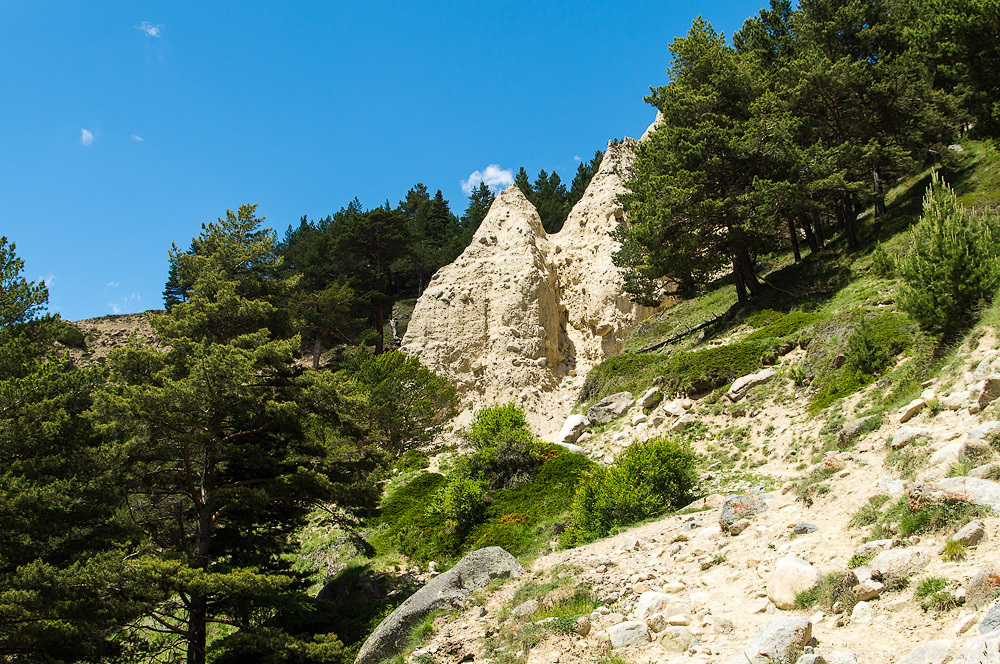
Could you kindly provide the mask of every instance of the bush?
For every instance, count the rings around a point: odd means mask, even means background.
[[[56,340],[66,346],[81,349],[86,349],[86,341],[82,331],[74,325],[61,322],[56,333]]]
[[[697,481],[694,465],[694,453],[685,445],[664,436],[641,443],[635,443],[625,450],[610,468],[598,467],[582,478],[574,497],[571,522],[561,539],[562,544],[568,546],[580,544],[607,535],[614,529],[682,507],[690,498]]]
[[[511,404],[482,408],[477,413],[465,436],[475,450],[470,455],[461,459],[457,473],[485,482],[493,489],[510,488],[530,482],[538,468],[544,461],[544,455],[548,447],[533,434],[528,427],[523,410]]]
[[[417,450],[407,450],[398,460],[395,465],[395,469],[402,473],[412,471],[425,469],[429,467],[429,460],[426,454]]]
[[[876,376],[892,365],[897,355],[912,342],[913,332],[908,328],[906,318],[898,314],[885,314],[869,319],[863,319],[848,340],[847,365],[871,376]]]
[[[446,526],[461,540],[481,518],[485,512],[487,492],[483,482],[463,477],[457,477],[450,480],[443,490],[441,496],[441,511],[446,519]]]
[[[671,357],[664,367],[664,391],[694,393],[706,391],[733,381],[741,376],[755,372],[763,366],[766,360],[772,360],[777,356],[778,341],[745,341],[717,347],[698,350],[681,352]]]
[[[994,294],[1000,275],[1000,246],[1000,220],[997,215],[969,210],[960,205],[954,192],[935,172],[924,198],[922,218],[910,231],[910,251],[898,262],[898,271],[904,282],[899,298],[899,307],[908,313],[929,333],[948,337],[970,325],[980,305]]]

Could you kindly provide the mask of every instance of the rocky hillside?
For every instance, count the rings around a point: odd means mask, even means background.
[[[611,425],[582,444],[600,457],[632,442],[698,422],[694,446],[707,457],[720,445],[729,451],[769,449],[765,462],[749,472],[734,472],[731,463],[718,462],[704,476],[705,485],[721,489],[673,516],[647,523],[603,541],[538,557],[523,576],[497,589],[470,594],[424,629],[425,640],[408,653],[408,662],[577,662],[801,662],[944,664],[948,662],[996,662],[1000,656],[1000,606],[993,603],[1000,585],[1000,483],[1000,454],[994,446],[1000,361],[997,339],[991,331],[958,351],[955,360],[917,399],[866,433],[864,422],[846,421],[834,432],[839,444],[808,466],[800,461],[810,450],[801,443],[820,436],[828,423],[808,416],[801,390],[790,377],[802,353],[787,353],[768,377],[724,398],[733,407],[722,412],[699,400],[664,400],[647,409],[636,403]],[[733,437],[734,423],[746,433]]]

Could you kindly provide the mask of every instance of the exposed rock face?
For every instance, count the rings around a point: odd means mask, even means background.
[[[568,410],[576,389],[568,387],[574,374],[582,376],[596,363],[621,352],[630,325],[649,316],[655,310],[634,305],[622,290],[622,281],[610,258],[617,246],[607,233],[623,222],[623,210],[618,199],[635,158],[637,142],[629,138],[620,143],[609,143],[599,170],[558,234],[547,235],[533,206],[514,185],[499,194],[469,246],[455,262],[440,269],[416,304],[401,349],[453,380],[469,405],[477,406],[514,401],[526,407],[530,419],[554,415],[553,420],[531,422],[544,431],[554,429]]]

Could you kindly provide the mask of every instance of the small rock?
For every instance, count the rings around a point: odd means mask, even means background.
[[[739,520],[732,524],[729,528],[729,532],[731,535],[738,536],[750,525],[750,521],[744,518]]]
[[[853,591],[856,601],[866,601],[878,597],[884,588],[884,584],[874,580],[870,579],[854,586]]]
[[[513,609],[512,615],[516,617],[522,617],[530,615],[538,610],[539,605],[536,599],[530,599]]]
[[[839,433],[837,444],[842,449],[847,447],[853,443],[858,436],[860,431],[868,421],[872,420],[872,416],[867,416],[861,418],[855,419],[845,424]]]
[[[652,591],[644,592],[638,598],[634,612],[637,619],[644,620],[660,612],[663,607],[673,599],[673,596],[662,592]]]
[[[627,392],[620,392],[606,397],[589,409],[586,416],[592,421],[598,423],[604,423],[609,422],[619,417],[632,406],[635,400],[631,393]]]
[[[903,426],[893,436],[889,445],[894,449],[899,449],[911,441],[921,436],[927,435],[927,431],[923,428],[908,426]]]
[[[589,419],[584,414],[573,414],[566,419],[561,429],[557,439],[561,443],[575,443],[580,437],[586,427],[590,425]]]
[[[862,624],[869,624],[872,619],[872,610],[870,604],[867,602],[862,601],[855,604],[851,614],[851,621]]]
[[[652,632],[657,633],[662,632],[667,626],[667,619],[662,613],[658,613],[646,618],[646,622],[647,626]]]
[[[980,542],[985,535],[985,527],[982,521],[978,520],[974,520],[962,527],[962,528],[949,538],[949,541],[959,541],[966,546],[974,546]]]
[[[967,438],[971,440],[980,440],[985,439],[1000,429],[1000,421],[988,421],[977,426],[968,432]]]
[[[977,618],[977,614],[968,614],[960,617],[953,628],[953,632],[955,636],[959,636],[969,630],[973,624],[975,624]]]
[[[928,555],[919,547],[908,547],[907,548],[893,549],[880,552],[868,565],[873,579],[883,581],[896,577],[906,577],[920,570],[930,562]]]
[[[818,526],[811,523],[805,522],[796,524],[793,528],[793,533],[800,535],[807,534],[815,532],[819,530]]]
[[[590,632],[592,625],[588,616],[581,616],[574,622],[573,629],[574,633],[580,636],[587,636]]]
[[[907,422],[926,406],[926,400],[919,398],[899,409],[899,416],[898,420],[901,424]]]

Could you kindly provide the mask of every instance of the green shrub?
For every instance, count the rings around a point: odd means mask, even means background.
[[[674,392],[696,393],[706,391],[730,382],[744,375],[758,371],[768,361],[773,361],[777,355],[778,341],[745,341],[712,348],[680,352],[672,356],[663,368],[664,392]]]
[[[473,448],[473,453],[459,460],[457,474],[471,477],[486,483],[493,489],[510,488],[530,482],[538,468],[544,461],[544,456],[549,447],[542,443],[529,429],[523,410],[511,404],[482,408],[477,413],[466,434]]]
[[[922,218],[909,232],[910,247],[908,253],[898,261],[898,271],[904,282],[898,300],[900,308],[910,314],[925,331],[947,337],[971,324],[980,305],[994,294],[1000,275],[1000,220],[997,215],[969,210],[960,205],[954,192],[935,172],[924,198]]]
[[[913,333],[907,324],[906,317],[898,314],[884,314],[868,319],[863,319],[848,340],[847,364],[856,370],[876,377],[894,363],[895,357],[912,342]]]
[[[694,453],[685,445],[664,436],[632,445],[621,454],[610,468],[597,467],[583,478],[578,487],[573,502],[571,522],[560,541],[564,545],[571,546],[608,535],[614,529],[682,507],[690,498],[697,481],[694,465]]]
[[[936,577],[929,577],[920,582],[915,592],[915,597],[921,601],[921,606],[925,612],[932,609],[938,612],[947,611],[957,606],[957,602],[953,596],[946,590],[948,583],[947,579]]]
[[[805,312],[790,312],[770,322],[766,325],[745,337],[742,341],[749,341],[761,339],[786,337],[821,319],[817,314]]]
[[[648,388],[661,372],[659,366],[667,361],[667,357],[658,353],[626,353],[606,360],[597,365],[588,373],[580,393],[579,402],[593,402],[615,393],[625,391],[635,393]]]
[[[426,454],[417,450],[408,450],[398,459],[395,465],[395,469],[402,473],[424,469],[429,467],[429,460]]]
[[[58,329],[56,333],[56,340],[66,346],[81,349],[86,349],[86,341],[83,332],[74,325],[60,321]]]
[[[839,602],[844,606],[844,610],[849,614],[856,602],[853,589],[857,577],[850,570],[842,572],[832,572],[825,577],[820,585],[808,590],[796,594],[795,603],[797,608],[804,609],[810,609],[817,604],[827,611],[831,611],[834,604]]]
[[[440,509],[446,520],[446,525],[455,533],[458,538],[463,538],[475,524],[479,522],[485,512],[487,492],[483,482],[465,477],[453,477],[442,490],[440,499],[441,505]]]

